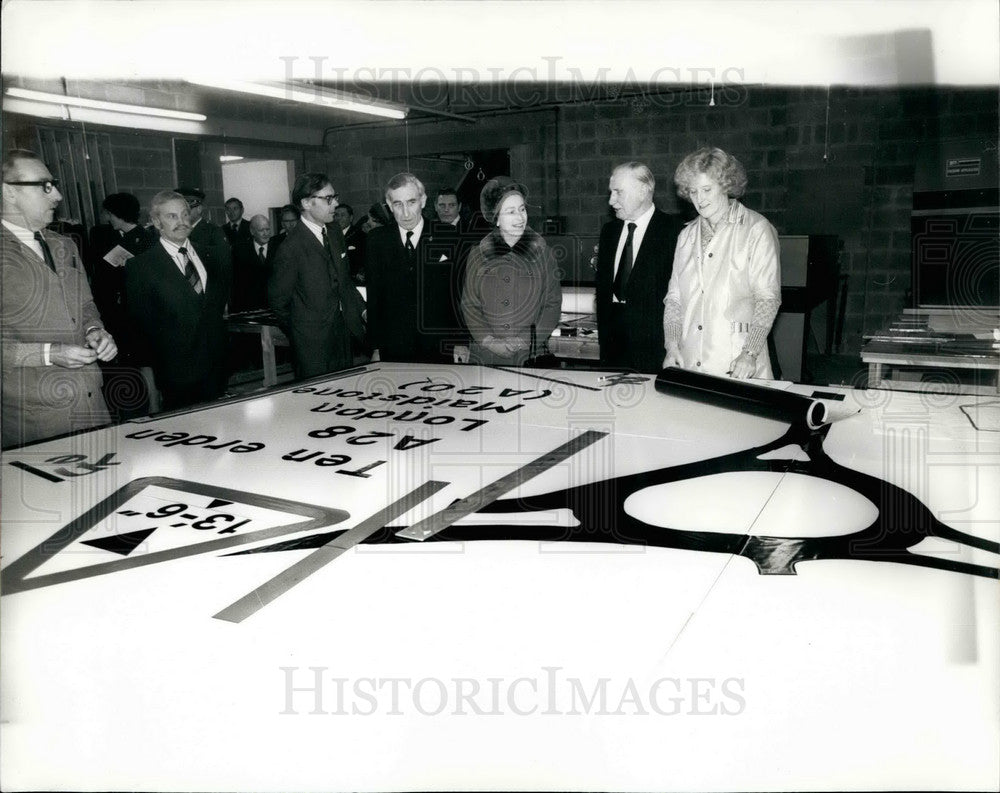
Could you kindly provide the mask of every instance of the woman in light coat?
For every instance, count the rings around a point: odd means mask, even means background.
[[[679,235],[667,294],[664,300],[665,366],[675,366],[716,375],[730,375],[735,378],[773,378],[766,342],[781,302],[778,234],[766,218],[735,200],[744,193],[748,179],[740,161],[717,148],[705,147],[684,157],[674,176],[679,196],[692,202],[699,216],[688,224]]]

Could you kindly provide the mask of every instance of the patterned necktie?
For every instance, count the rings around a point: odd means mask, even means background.
[[[625,301],[625,291],[633,264],[633,237],[636,227],[636,223],[629,223],[627,236],[619,262],[617,273],[614,280],[613,289],[615,295],[619,301]]]
[[[201,295],[203,292],[203,286],[197,270],[193,262],[188,256],[186,247],[180,247],[178,251],[185,266],[184,273],[188,282],[197,294]]]
[[[40,231],[34,231],[34,238],[40,245],[43,255],[44,260],[49,268],[55,273],[56,269],[50,248],[42,235]]]
[[[405,248],[409,254],[414,254],[415,248],[412,241],[413,231],[406,231],[406,239]]]

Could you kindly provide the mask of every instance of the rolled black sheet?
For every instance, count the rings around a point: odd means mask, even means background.
[[[704,374],[675,367],[670,367],[662,370],[656,378],[655,386],[658,391],[712,405],[790,423],[804,423],[811,429],[816,429],[828,422],[826,406],[820,401],[796,394],[750,383],[746,381]]]

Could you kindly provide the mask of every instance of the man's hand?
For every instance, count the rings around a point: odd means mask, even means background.
[[[673,342],[667,344],[665,357],[663,363],[663,368],[673,367],[684,368],[684,362],[679,349],[679,345]]]
[[[470,358],[470,347],[463,345],[456,345],[453,350],[453,363],[468,363]]]
[[[99,356],[96,351],[88,347],[59,343],[53,343],[50,348],[49,360],[53,365],[68,368],[79,368],[95,362]]]
[[[86,334],[87,346],[95,352],[99,360],[106,362],[111,360],[116,357],[118,351],[117,346],[111,334],[102,328],[93,328]]]

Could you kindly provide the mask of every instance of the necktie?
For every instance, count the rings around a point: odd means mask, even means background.
[[[43,253],[43,257],[48,267],[54,272],[56,272],[56,267],[49,247],[39,230],[34,233],[34,238],[39,244]]]
[[[636,227],[636,223],[629,223],[627,237],[623,248],[613,286],[614,294],[620,301],[624,301],[625,291],[633,264],[633,237]]]
[[[258,246],[258,257],[259,261],[262,266],[266,265],[266,256],[265,249],[263,245]]]
[[[180,247],[178,251],[184,263],[185,267],[184,273],[187,280],[196,293],[200,295],[204,292],[200,277],[194,264],[188,256],[186,247]]]
[[[415,248],[412,241],[413,231],[406,231],[406,240],[405,247],[408,253],[412,254],[415,250]]]
[[[325,250],[327,252],[331,259],[333,259],[333,252],[329,240],[329,236],[325,225],[322,229],[322,243]]]

